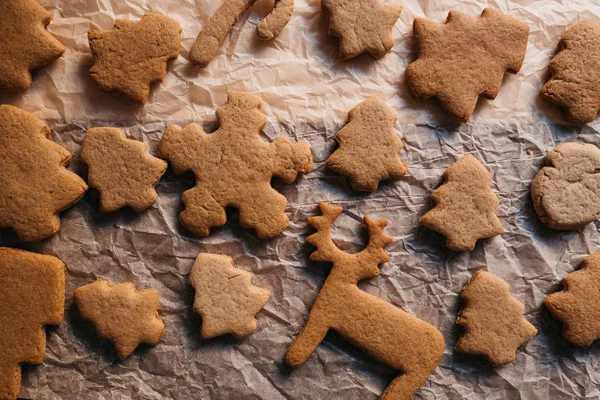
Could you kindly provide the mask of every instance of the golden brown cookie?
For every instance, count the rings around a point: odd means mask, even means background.
[[[456,251],[472,251],[475,247],[477,240],[490,238],[503,233],[503,228],[494,211],[499,203],[498,198],[489,187],[492,176],[484,166],[471,155],[466,155],[446,169],[443,175],[445,181],[442,186],[432,192],[431,196],[436,206],[420,218],[420,222],[426,227],[447,237],[446,245],[450,249]]]
[[[164,333],[164,323],[158,314],[159,294],[155,289],[149,289],[137,291],[133,283],[129,282],[114,286],[105,280],[99,280],[93,283],[81,287],[75,290],[74,295],[75,302],[82,317],[92,322],[101,338],[108,339],[115,347],[117,354],[121,360],[126,358],[142,343],[155,346],[161,339]]]
[[[46,138],[50,133],[50,128],[33,115],[15,107],[0,104],[0,179],[0,227],[11,227],[23,241],[37,241],[54,235],[60,228],[59,212],[75,204],[86,192],[87,186],[81,178],[65,168],[71,160],[71,153]]]
[[[209,254],[202,253],[196,258],[190,274],[189,281],[196,291],[194,302],[194,311],[202,315],[202,324],[201,337],[207,339],[229,333],[238,339],[242,339],[252,333],[257,327],[257,321],[255,316],[264,306],[270,297],[271,291],[254,286],[251,282],[252,274],[234,267],[234,263],[231,258],[223,255]]]
[[[394,44],[392,30],[402,11],[402,6],[386,4],[381,0],[322,0],[322,7],[329,15],[329,35],[339,38],[340,44],[339,54],[342,60],[348,60],[368,52],[372,57],[377,59],[381,58],[391,50]]]
[[[18,91],[27,89],[32,83],[31,71],[49,64],[55,61],[65,52],[65,48],[56,38],[46,31],[46,28],[52,20],[52,15],[47,11],[35,0],[0,0],[0,31],[2,35],[0,42],[0,91]]]
[[[46,333],[43,325],[59,325],[63,321],[65,298],[65,265],[56,257],[0,247],[0,350],[0,399],[13,400],[17,398],[21,383],[21,363],[36,364],[42,363],[46,347]]]
[[[269,40],[278,36],[290,20],[294,10],[294,0],[274,0],[274,6],[272,11],[261,21],[257,27],[257,34],[262,39]]]
[[[591,144],[567,143],[562,143],[553,150],[549,151],[545,159],[546,166],[540,170],[534,179],[531,186],[531,194],[535,210],[542,222],[553,229],[568,230],[579,229],[600,218],[600,176],[598,172],[600,168],[600,149]]]
[[[83,162],[88,165],[88,182],[91,187],[97,189],[100,193],[100,203],[102,212],[112,212],[128,205],[138,212],[150,207],[159,197],[154,188],[167,169],[167,163],[160,159],[150,156],[145,145],[139,141],[127,139],[123,130],[116,128],[95,128],[87,131],[83,143],[81,156]]]
[[[265,116],[258,111],[262,101],[254,95],[238,92],[230,92],[227,104],[217,109],[217,116],[221,128],[209,135],[197,124],[191,124],[184,128],[174,125],[167,128],[160,142],[159,156],[170,161],[175,172],[180,174],[192,170],[196,177],[196,187],[183,193],[183,198],[186,208],[180,215],[180,220],[187,229],[200,236],[207,236],[212,228],[226,224],[225,206],[236,207],[240,212],[239,218],[241,226],[255,229],[258,237],[262,239],[271,238],[280,234],[287,228],[289,220],[285,213],[287,199],[271,187],[271,180],[274,175],[287,183],[293,183],[298,173],[309,173],[312,169],[312,157],[308,144],[303,141],[293,144],[285,137],[280,137],[270,144],[260,139],[260,133],[266,122]]]
[[[304,363],[316,349],[331,328],[346,339],[377,360],[404,373],[396,377],[381,396],[382,400],[408,399],[425,383],[438,364],[444,352],[444,338],[436,328],[381,299],[359,289],[357,283],[361,280],[379,275],[378,265],[389,260],[384,247],[393,241],[383,230],[389,221],[383,219],[375,221],[365,215],[364,221],[369,233],[369,241],[364,250],[356,254],[345,253],[338,248],[331,238],[331,226],[344,209],[319,203],[322,215],[307,220],[318,231],[306,239],[318,249],[310,257],[312,261],[331,262],[333,266],[312,307],[305,326],[288,350],[285,359],[288,365],[296,367]]]
[[[592,20],[586,20],[575,25],[566,32],[559,42],[559,52],[551,61],[549,67],[549,80],[542,88],[540,93],[543,98],[565,109],[569,120],[576,123],[585,123],[592,122],[600,109],[600,23]]]
[[[464,331],[456,345],[457,350],[464,353],[486,356],[494,366],[507,364],[515,360],[517,348],[532,339],[537,333],[537,329],[524,318],[524,305],[510,295],[510,287],[508,283],[489,272],[479,270],[471,278],[463,290],[461,296],[465,303],[464,307],[458,316],[457,323],[463,327]]]
[[[495,10],[488,8],[482,12],[480,19],[455,11],[450,11],[445,24],[439,24],[423,18],[416,18],[414,22],[414,32],[419,58],[406,68],[406,78],[408,86],[415,97],[423,99],[437,97],[441,103],[442,107],[454,117],[464,122],[468,121],[480,96],[493,99],[497,96],[506,71],[517,73],[523,64],[528,40],[529,28],[526,24]]]
[[[402,141],[395,131],[394,127],[397,117],[388,105],[377,97],[370,97],[349,112],[349,124],[336,134],[336,140],[339,144],[339,148],[330,156],[326,163],[328,167],[339,173],[350,177],[353,189],[359,191],[372,191],[376,190],[380,181],[385,179],[403,177],[407,171],[406,166],[398,159],[398,153],[403,146]]]
[[[191,49],[189,58],[192,63],[205,68],[215,56],[218,50],[225,38],[242,15],[254,4],[256,0],[223,0],[222,5],[201,30]],[[257,33],[260,38],[265,39],[272,39],[277,36],[290,20],[294,6],[294,0],[275,0],[272,12],[265,17],[257,27]]]
[[[562,333],[564,338],[577,346],[588,347],[596,340],[600,338],[600,252],[596,252],[582,260],[580,269],[565,276],[562,281],[563,287],[562,291],[549,295],[545,300],[545,305],[555,318],[563,323]]]
[[[105,90],[110,91],[117,90],[125,94],[137,102],[143,104],[147,102],[150,92],[150,84],[163,81],[167,71],[167,64],[169,60],[177,58],[180,50],[181,30],[180,24],[173,19],[157,13],[146,13],[139,22],[125,20],[117,20],[113,29],[109,31],[93,30],[88,33],[90,48],[96,62],[90,70],[91,77]]]

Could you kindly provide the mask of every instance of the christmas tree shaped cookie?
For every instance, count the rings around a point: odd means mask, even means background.
[[[196,291],[194,303],[194,311],[202,315],[202,327],[201,334],[202,338],[207,339],[229,333],[238,339],[246,337],[257,328],[257,321],[255,315],[263,308],[270,296],[271,291],[254,286],[251,282],[252,274],[234,267],[234,263],[231,258],[223,255],[209,254],[200,254],[195,261],[190,276],[189,281]]]
[[[21,384],[21,363],[38,364],[43,362],[46,346],[46,334],[43,325],[58,325],[63,321],[65,298],[65,265],[55,257],[0,247],[0,400],[16,400]]]
[[[293,183],[298,173],[309,173],[312,168],[312,157],[308,144],[303,141],[293,144],[286,137],[279,137],[272,143],[266,143],[260,137],[260,133],[266,122],[265,116],[257,110],[261,107],[261,100],[254,95],[231,91],[227,105],[216,109],[221,128],[209,135],[198,124],[191,124],[184,128],[177,126],[169,126],[160,141],[159,156],[170,161],[176,174],[193,171],[196,177],[196,187],[183,193],[183,198],[186,208],[180,215],[181,222],[192,232],[201,236],[208,236],[210,228],[224,225],[226,221],[225,207],[230,206],[238,208],[240,222],[243,227],[255,229],[258,237],[262,239],[271,238],[280,234],[288,227],[289,219],[285,214],[286,198],[271,187],[271,180],[274,175],[287,183]]]
[[[47,11],[35,0],[1,0],[0,5],[0,31],[2,35],[0,42],[0,91],[18,91],[27,89],[32,83],[31,71],[49,64],[58,59],[65,51],[64,46],[45,29],[52,20],[52,15]]]
[[[71,206],[79,200],[87,190],[87,186],[81,178],[65,168],[71,160],[71,153],[46,138],[50,133],[50,128],[33,115],[15,107],[0,104],[0,179],[0,227],[12,227],[22,241],[38,241],[53,235],[60,229],[59,212]]]
[[[401,6],[386,4],[381,0],[362,0],[358,1],[338,0],[322,0],[322,8],[329,13],[329,34],[340,39],[340,59],[347,60],[368,52],[372,57],[377,59],[381,58],[392,49],[394,43],[392,35],[392,29],[400,16],[402,10]]]
[[[596,252],[584,259],[581,263],[581,269],[565,276],[562,281],[563,285],[563,290],[548,296],[545,301],[546,306],[555,318],[563,323],[563,329],[562,333],[565,339],[578,346],[587,347],[600,338],[600,252]]]
[[[354,189],[360,191],[372,191],[376,190],[380,181],[384,179],[402,177],[407,173],[406,166],[398,159],[398,153],[403,146],[402,141],[395,131],[394,126],[397,117],[385,102],[376,97],[371,97],[351,110],[349,114],[349,123],[335,136],[340,146],[327,161],[327,166],[337,172],[349,176]]]
[[[447,237],[447,247],[456,251],[473,251],[477,240],[492,237],[503,233],[503,227],[494,212],[500,201],[489,187],[491,176],[484,166],[471,155],[466,155],[446,169],[443,175],[445,182],[441,187],[433,191],[431,196],[436,205],[433,209],[420,218],[420,222],[428,228],[442,234]]]
[[[167,61],[178,57],[180,49],[181,27],[177,21],[157,13],[148,13],[139,21],[117,20],[113,29],[109,31],[93,30],[88,33],[89,43],[95,62],[90,71],[92,77],[105,91],[112,91],[117,90],[125,94],[140,104],[145,104],[149,98],[151,84],[162,81],[167,72]]]
[[[88,165],[88,180],[90,187],[99,190],[101,208],[102,212],[113,212],[127,205],[137,211],[141,211],[151,206],[158,197],[154,187],[167,169],[167,162],[149,155],[145,145],[138,141],[127,139],[123,130],[116,128],[94,128],[87,132],[83,142],[81,157],[83,162]]]
[[[164,324],[158,314],[159,296],[158,290],[150,289],[137,291],[133,283],[129,282],[114,286],[107,281],[99,280],[93,283],[81,287],[75,290],[74,297],[79,311],[83,318],[92,322],[96,328],[99,336],[112,342],[120,359],[125,359],[142,343],[155,346],[162,338],[164,331]]]
[[[486,356],[494,366],[503,365],[514,361],[516,354],[516,349],[533,338],[537,333],[536,328],[523,317],[524,305],[511,296],[509,291],[510,287],[505,281],[486,271],[479,270],[472,277],[463,290],[462,295],[465,305],[458,318],[457,323],[465,329],[456,346],[457,350],[465,353]]]
[[[558,53],[551,61],[549,67],[550,80],[542,87],[540,94],[543,98],[564,108],[570,121],[577,123],[585,123],[592,122],[600,109],[600,23],[592,20],[587,20],[576,24],[568,30],[560,40]]]
[[[419,57],[406,70],[407,84],[415,97],[423,99],[437,97],[441,103],[442,107],[454,117],[464,122],[468,121],[480,96],[492,99],[496,97],[501,86],[505,71],[517,73],[523,64],[528,40],[529,28],[526,24],[490,8],[483,10],[480,18],[475,18],[457,11],[450,11],[445,24],[440,24],[421,18],[414,19],[414,31]]]

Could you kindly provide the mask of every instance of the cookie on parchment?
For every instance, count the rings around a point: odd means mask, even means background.
[[[32,83],[31,71],[38,68],[48,65],[58,59],[66,51],[62,43],[45,30],[52,19],[52,15],[35,0],[1,0],[0,5],[0,31],[2,36],[0,42],[0,91],[19,91],[27,89]]]
[[[292,144],[287,137],[279,137],[269,144],[260,138],[260,133],[266,122],[265,116],[259,112],[261,100],[253,95],[240,92],[230,92],[227,104],[218,108],[216,112],[221,128],[209,135],[198,125],[194,123],[184,128],[174,125],[168,127],[160,141],[159,156],[170,161],[175,172],[179,174],[192,170],[196,177],[196,186],[182,194],[186,208],[180,215],[181,222],[190,231],[201,236],[207,236],[212,228],[226,224],[226,207],[231,206],[240,210],[239,221],[243,227],[255,229],[258,237],[262,239],[272,238],[282,233],[288,226],[289,220],[285,213],[287,199],[270,186],[273,175],[288,183],[293,183],[298,173],[309,173],[312,169],[312,157],[308,144],[304,141]]]
[[[456,251],[472,251],[475,247],[477,240],[490,238],[503,233],[503,228],[494,211],[499,204],[499,199],[489,187],[492,176],[482,164],[473,155],[466,155],[447,168],[443,175],[445,182],[437,189],[432,192],[431,196],[435,203],[435,207],[420,218],[420,222],[426,227],[447,237],[446,245],[450,249]]]
[[[294,0],[274,0],[274,6],[272,11],[261,21],[257,27],[257,35],[262,39],[269,40],[278,36],[290,20],[294,10]]]
[[[93,30],[88,33],[90,48],[96,62],[89,71],[92,77],[105,91],[112,91],[117,90],[125,94],[140,104],[145,104],[149,98],[151,84],[163,80],[167,72],[167,62],[178,57],[180,49],[181,27],[179,23],[173,19],[157,13],[146,13],[139,22],[125,20],[117,20],[113,29],[108,31]]]
[[[252,274],[234,267],[234,262],[229,256],[202,253],[196,258],[190,274],[189,281],[196,291],[194,302],[194,311],[202,315],[202,322],[201,337],[207,339],[229,333],[238,339],[242,339],[252,333],[257,327],[257,321],[255,316],[264,306],[270,297],[271,291],[254,286],[251,282]]]
[[[73,205],[83,196],[87,189],[86,183],[78,176],[65,168],[71,160],[71,155],[67,150],[47,139],[50,132],[49,127],[33,115],[13,106],[0,105],[0,179],[0,227],[13,229],[22,241],[38,241],[54,235],[60,228],[59,212]]]
[[[381,396],[381,400],[409,399],[427,380],[436,368],[444,353],[444,340],[440,331],[431,325],[409,314],[387,302],[358,288],[357,284],[361,280],[379,275],[379,264],[387,262],[389,258],[384,249],[393,239],[384,232],[388,220],[374,220],[365,215],[364,221],[369,233],[369,242],[360,253],[350,254],[343,252],[336,246],[331,237],[331,226],[344,209],[320,203],[321,216],[311,217],[307,221],[318,231],[306,239],[318,249],[310,255],[310,260],[333,263],[332,268],[313,305],[305,325],[288,350],[285,359],[286,363],[293,367],[299,366],[307,360],[323,340],[329,330],[333,330],[377,360],[403,373],[394,379]]]
[[[464,353],[486,356],[491,363],[495,366],[507,364],[515,360],[517,348],[532,339],[537,333],[537,329],[524,318],[524,305],[510,295],[510,287],[507,282],[487,271],[479,270],[470,279],[468,283],[464,288],[461,296],[465,304],[458,317],[457,324],[463,327],[464,331],[456,345],[457,350]]]
[[[75,290],[74,295],[75,302],[82,317],[92,322],[97,330],[98,336],[113,343],[118,356],[122,360],[126,358],[142,343],[155,346],[161,339],[164,333],[164,323],[158,314],[159,294],[155,289],[149,289],[137,291],[133,283],[129,282],[114,286],[105,280],[99,280],[93,283],[81,287]]]
[[[127,139],[123,130],[116,128],[94,128],[87,131],[83,142],[81,155],[82,161],[88,165],[88,182],[90,186],[100,192],[100,203],[102,212],[113,212],[123,207],[128,206],[139,212],[151,206],[156,200],[158,196],[154,187],[167,169],[167,162],[149,155],[146,147],[142,142]]]
[[[409,88],[415,97],[422,99],[437,97],[444,109],[457,119],[463,122],[468,121],[480,96],[493,99],[497,96],[506,71],[517,73],[523,64],[528,40],[529,28],[526,24],[495,10],[488,8],[482,12],[481,17],[477,18],[455,11],[450,11],[445,24],[439,24],[423,18],[416,18],[413,26],[418,52],[418,59],[406,68],[406,80]]]
[[[391,50],[394,44],[392,30],[402,11],[402,6],[383,3],[385,0],[322,0],[322,7],[329,15],[329,35],[339,38],[339,52],[341,60],[348,60],[356,57],[364,53],[369,53],[372,57],[377,59],[381,58]]]
[[[222,4],[216,12],[209,20],[200,32],[190,51],[189,59],[192,63],[205,68],[215,56],[219,48],[240,17],[254,4],[256,0],[223,0]],[[275,0],[273,10],[261,22],[257,28],[257,35],[263,39],[272,39],[277,36],[290,20],[294,7],[294,0]]]
[[[339,143],[339,147],[328,159],[326,163],[328,167],[337,172],[350,177],[353,189],[359,191],[372,191],[376,190],[380,181],[385,179],[402,177],[407,173],[406,165],[399,160],[398,153],[404,145],[394,128],[397,117],[388,105],[377,97],[370,97],[349,112],[349,123],[335,135],[335,139]]]
[[[65,298],[65,265],[56,257],[0,247],[0,350],[0,399],[7,400],[17,399],[21,383],[21,363],[38,364],[43,362],[46,346],[46,333],[43,325],[59,325],[63,321]]]
[[[562,281],[563,289],[548,296],[545,300],[545,305],[555,318],[563,323],[562,335],[568,341],[578,346],[587,347],[600,338],[600,252],[596,252],[582,260],[580,269],[565,276]]]
[[[549,80],[542,88],[540,93],[543,98],[565,109],[569,120],[575,123],[585,123],[592,122],[600,109],[600,23],[592,20],[586,20],[573,26],[564,34],[559,43],[559,52],[551,61],[549,67]]]
[[[600,176],[598,172],[600,168],[600,149],[591,144],[569,143],[562,143],[553,150],[549,151],[545,159],[546,166],[540,170],[532,182],[531,193],[534,207],[541,221],[550,228],[562,230],[573,230],[582,228],[589,223],[600,218]]]

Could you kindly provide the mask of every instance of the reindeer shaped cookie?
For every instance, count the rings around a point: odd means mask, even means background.
[[[293,367],[303,364],[323,340],[329,329],[333,329],[349,341],[376,359],[404,373],[395,378],[380,398],[386,400],[409,399],[423,384],[435,369],[443,355],[445,346],[443,336],[436,328],[377,297],[360,290],[357,285],[358,281],[379,275],[379,263],[387,262],[389,258],[383,248],[393,240],[382,231],[389,221],[383,219],[375,221],[365,215],[364,222],[368,226],[369,241],[365,249],[356,254],[345,253],[336,246],[331,238],[331,226],[343,209],[320,202],[322,215],[307,220],[318,231],[306,240],[318,248],[311,256],[312,261],[333,262],[333,267],[314,304],[304,328],[288,350],[285,363]]]

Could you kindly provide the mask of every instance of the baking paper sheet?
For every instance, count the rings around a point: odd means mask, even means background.
[[[563,114],[537,97],[560,36],[577,21],[600,17],[600,3],[588,0],[389,0],[405,7],[393,31],[395,45],[392,52],[377,62],[366,55],[348,63],[338,60],[336,40],[328,38],[326,20],[316,0],[297,0],[293,18],[276,41],[261,42],[254,33],[261,14],[255,8],[240,20],[210,65],[204,70],[191,66],[185,58],[199,30],[221,3],[209,0],[41,0],[55,18],[49,29],[68,47],[64,57],[34,75],[34,84],[26,93],[0,94],[0,102],[23,107],[48,123],[53,130],[52,139],[75,154],[71,169],[85,177],[86,170],[79,160],[80,145],[87,129],[99,126],[122,126],[129,136],[146,142],[154,154],[166,125],[196,122],[215,130],[214,109],[225,102],[228,90],[244,90],[261,96],[269,122],[264,131],[265,141],[284,135],[310,142],[315,162],[314,171],[291,185],[273,183],[289,200],[290,227],[278,238],[263,242],[238,225],[235,211],[229,212],[229,222],[206,238],[194,237],[180,225],[181,193],[194,184],[192,175],[176,176],[170,169],[157,187],[160,196],[153,208],[138,214],[126,209],[106,216],[99,212],[98,193],[91,190],[80,203],[62,214],[62,228],[57,236],[37,244],[22,244],[8,229],[0,232],[0,244],[58,256],[68,266],[65,322],[50,330],[44,364],[24,367],[21,398],[36,399],[376,399],[396,374],[331,333],[304,366],[292,371],[282,363],[286,349],[302,327],[330,267],[307,261],[312,248],[304,240],[311,231],[305,219],[317,213],[317,202],[326,201],[346,208],[335,227],[335,241],[343,250],[358,251],[366,239],[359,222],[363,215],[390,219],[387,231],[395,240],[386,248],[391,258],[381,269],[381,276],[361,283],[362,288],[437,326],[445,335],[446,353],[436,371],[415,397],[421,399],[562,399],[600,397],[600,346],[579,350],[560,337],[560,326],[542,306],[546,294],[558,290],[561,277],[576,269],[581,259],[600,248],[600,235],[597,222],[575,232],[550,231],[539,222],[530,202],[529,186],[547,151],[562,141],[578,141],[599,144],[598,121],[582,127],[562,125]],[[415,16],[443,21],[451,8],[476,15],[489,5],[528,23],[531,29],[526,60],[519,75],[507,75],[496,101],[481,100],[469,124],[457,125],[440,111],[438,104],[413,100],[404,83],[404,68],[415,59],[411,29]],[[111,29],[116,18],[140,19],[148,11],[162,12],[178,20],[183,28],[182,55],[170,65],[165,82],[155,86],[148,105],[138,107],[121,95],[103,93],[87,73],[92,61],[86,36],[89,29]],[[492,369],[483,359],[457,354],[453,349],[460,332],[456,325],[460,290],[474,271],[483,267],[510,282],[513,295],[526,305],[526,315],[540,333],[518,351],[515,363]],[[335,148],[334,135],[344,125],[348,110],[370,95],[381,95],[399,115],[397,127],[406,145],[400,155],[410,168],[405,179],[387,182],[371,195],[353,192],[346,179],[325,168],[325,160]],[[493,174],[492,188],[502,201],[497,211],[506,233],[478,244],[474,252],[457,254],[446,249],[442,238],[418,224],[418,217],[431,208],[430,191],[439,185],[444,169],[467,152],[476,156]],[[201,318],[192,312],[193,288],[186,282],[195,256],[201,252],[224,253],[234,258],[238,267],[253,272],[255,284],[272,290],[272,297],[258,316],[258,330],[243,341],[228,337],[200,340]],[[91,326],[81,320],[71,302],[74,289],[100,278],[119,283],[132,280],[138,288],[154,287],[160,291],[160,312],[166,323],[165,337],[158,346],[141,348],[125,361],[118,362],[109,344],[100,342]]]

